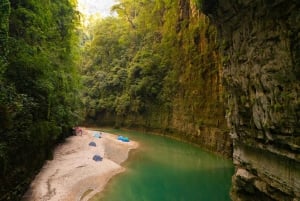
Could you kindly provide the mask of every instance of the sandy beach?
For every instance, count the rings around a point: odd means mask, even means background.
[[[128,142],[124,142],[117,140],[117,136],[107,133],[102,132],[102,138],[95,138],[93,135],[95,131],[86,129],[85,128],[82,136],[72,136],[66,139],[66,141],[57,147],[54,152],[54,157],[52,161],[47,161],[39,173],[31,184],[29,189],[25,194],[22,201],[86,201],[88,200],[103,189],[108,181],[115,175],[125,170],[125,168],[120,165],[128,158],[129,151],[138,147],[138,143],[133,141]],[[96,154],[104,158],[102,161],[94,161],[92,157]],[[96,147],[88,145],[92,141],[96,143]]]

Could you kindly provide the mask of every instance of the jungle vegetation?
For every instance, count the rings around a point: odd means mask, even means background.
[[[78,66],[79,60],[79,53],[77,28],[79,21],[79,16],[76,10],[76,2],[67,0],[0,0],[0,7],[0,134],[0,200],[19,200],[33,177],[46,159],[51,158],[51,151],[54,145],[70,133],[70,128],[79,121],[80,98],[78,96],[80,88],[80,79]]]
[[[218,110],[209,110],[202,108],[212,108],[206,103],[217,100],[207,101],[208,98],[217,99],[220,94],[214,88],[219,80],[218,70],[220,62],[220,58],[217,52],[216,31],[214,27],[209,25],[208,19],[199,11],[201,1],[181,1],[161,0],[157,1],[141,0],[121,0],[111,9],[117,15],[98,20],[90,25],[86,37],[82,69],[84,84],[86,88],[83,97],[88,122],[95,122],[111,126],[136,126],[153,127],[146,122],[156,122],[150,116],[163,119],[155,127],[168,127],[169,122],[174,116],[174,110],[179,110],[178,105],[183,105],[188,121],[193,121],[197,124],[203,124],[203,119],[193,115],[199,112],[208,114],[217,111],[223,119],[222,108]],[[164,125],[160,125],[162,121],[168,122]],[[137,119],[144,119],[137,123]]]
[[[194,1],[172,0],[119,0],[112,10],[116,15],[96,20],[87,27],[80,25],[80,14],[76,9],[76,0],[0,0],[0,200],[19,200],[45,160],[51,158],[51,151],[56,144],[71,134],[72,127],[83,121],[96,120],[98,116],[110,115],[113,119],[110,125],[123,126],[128,119],[133,116],[132,122],[141,126],[169,128],[171,121],[179,116],[180,121],[190,123],[197,129],[204,124],[210,124],[211,118],[205,118],[206,115],[223,117],[224,112],[221,104],[211,105],[221,100],[219,85],[219,57],[217,53],[216,32],[207,19],[199,10],[200,1]],[[142,122],[135,122],[135,118],[142,118]]]

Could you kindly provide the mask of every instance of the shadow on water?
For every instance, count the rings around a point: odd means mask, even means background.
[[[127,136],[131,139],[141,143],[138,149],[131,152],[129,160],[123,164],[127,168],[125,173],[119,175],[111,180],[104,191],[92,199],[94,201],[230,201],[229,192],[231,184],[231,177],[233,173],[233,166],[231,161],[204,151],[193,145],[181,142],[161,136],[151,135],[139,132],[118,130],[104,130],[107,132]]]

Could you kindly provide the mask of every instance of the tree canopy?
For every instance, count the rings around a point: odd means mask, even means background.
[[[219,57],[216,52],[215,29],[210,26],[206,17],[198,11],[199,1],[165,0],[119,0],[112,9],[117,15],[96,20],[85,30],[79,29],[80,15],[76,9],[76,0],[0,0],[0,141],[0,200],[19,200],[35,173],[47,158],[51,158],[51,150],[56,143],[70,134],[71,128],[86,117],[87,122],[96,120],[99,116],[103,119],[108,116],[113,120],[108,125],[121,126],[129,122],[138,126],[169,129],[179,127],[176,122],[182,122],[196,129],[204,123],[210,123],[211,116],[223,116],[223,109],[215,110],[217,106],[213,104],[220,100],[219,77]],[[27,160],[33,156],[36,160]]]
[[[166,114],[171,117],[176,105],[176,98],[187,102],[195,98],[194,106],[189,106],[188,110],[192,108],[200,108],[198,104],[207,98],[206,93],[214,93],[207,90],[206,81],[207,73],[212,72],[211,79],[218,79],[218,65],[219,59],[216,53],[215,30],[209,26],[208,20],[198,9],[199,2],[193,1],[189,4],[183,1],[160,0],[156,1],[144,0],[121,0],[111,9],[119,15],[102,19],[90,27],[91,36],[85,47],[84,84],[87,88],[84,97],[85,106],[88,118],[95,120],[99,117],[104,119],[106,114],[114,116],[116,126],[131,115],[145,118],[155,111]],[[207,40],[211,40],[209,46]],[[192,9],[194,13],[189,13]],[[194,91],[202,91],[197,93]]]
[[[0,54],[0,119],[0,200],[19,200],[34,173],[50,155],[52,148],[57,141],[65,136],[69,129],[78,122],[80,111],[79,91],[80,87],[78,43],[78,36],[76,36],[76,27],[79,22],[79,16],[76,10],[76,2],[67,0],[54,0],[50,1],[42,0],[0,0],[0,7]]]

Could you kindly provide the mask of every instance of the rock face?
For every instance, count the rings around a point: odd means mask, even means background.
[[[210,151],[229,157],[232,155],[232,143],[226,123],[225,116],[225,109],[223,93],[223,88],[221,82],[221,75],[222,71],[221,64],[221,58],[217,47],[216,38],[217,36],[215,27],[210,25],[208,17],[201,13],[193,1],[187,0],[176,0],[176,8],[172,8],[176,13],[174,22],[169,22],[175,30],[168,30],[175,33],[176,37],[172,39],[178,53],[178,58],[173,58],[172,69],[175,78],[168,78],[174,80],[174,93],[169,97],[170,101],[168,106],[156,105],[150,105],[146,112],[139,115],[129,114],[124,117],[116,118],[116,114],[104,113],[99,113],[96,115],[97,125],[114,125],[118,120],[118,124],[122,127],[142,128],[148,131],[154,131],[197,144]]]
[[[219,39],[223,53],[223,80],[228,102],[228,109],[227,118],[234,144],[233,158],[236,169],[233,179],[232,200],[264,200],[292,201],[300,200],[300,100],[299,96],[300,88],[300,0],[245,0],[241,1],[235,0],[203,0],[202,10],[207,14],[218,29]]]

